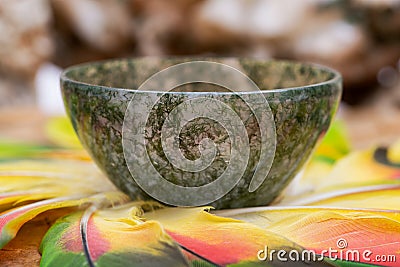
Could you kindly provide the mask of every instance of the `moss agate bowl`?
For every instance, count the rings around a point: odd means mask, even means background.
[[[277,197],[304,165],[319,140],[327,130],[336,111],[341,97],[342,85],[340,74],[329,68],[313,64],[285,61],[226,58],[138,58],[93,62],[68,68],[61,75],[62,92],[67,113],[80,140],[98,166],[116,186],[135,200],[157,200],[166,204],[178,206],[211,205],[218,209],[267,205]]]

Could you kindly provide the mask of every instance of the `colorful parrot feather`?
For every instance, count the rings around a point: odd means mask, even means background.
[[[51,160],[21,161],[17,160],[6,163],[0,163],[0,212],[8,209],[35,201],[71,195],[84,194],[88,195],[115,190],[114,186],[100,173],[93,163],[85,162],[80,162],[76,160],[59,160],[53,159]]]
[[[145,213],[144,218],[159,221],[164,227],[169,235],[178,243],[182,246],[210,261],[219,266],[281,266],[282,263],[269,258],[263,255],[266,246],[272,250],[296,251],[301,254],[303,248],[296,243],[281,235],[245,221],[229,218],[217,216],[208,212],[206,208],[198,207],[200,208],[170,208],[160,209]],[[315,262],[315,266],[332,266],[324,261],[322,262]],[[296,262],[297,266],[305,266],[307,262]]]
[[[353,209],[322,207],[261,207],[256,208],[222,211],[216,211],[218,215],[242,220],[283,236],[297,243],[307,249],[314,251],[319,255],[323,254],[327,256],[327,252],[336,250],[333,256],[344,261],[359,261],[367,264],[376,263],[372,261],[374,256],[392,256],[396,261],[400,260],[400,212],[398,211],[363,209]],[[346,258],[346,254],[355,250],[359,257],[355,258]],[[382,262],[380,266],[392,266],[394,262]],[[363,258],[362,253],[368,253],[369,258]]]
[[[384,152],[380,149],[369,149],[369,150],[352,153],[338,162],[327,177],[325,179],[321,179],[321,183],[317,186],[316,190],[323,190],[329,188],[329,190],[347,187],[356,187],[387,183],[400,183],[400,165],[391,164],[387,159],[386,150]]]
[[[84,266],[230,266],[284,266],[278,261],[264,261],[258,257],[264,252],[266,244],[270,249],[302,252],[302,247],[291,241],[274,233],[243,221],[215,216],[207,212],[207,208],[159,208],[143,212],[136,202],[122,207],[105,210],[99,210],[89,209],[85,212],[76,213],[59,220],[48,232],[42,242],[41,249],[43,256],[41,266],[67,266],[60,259],[68,263],[85,262]],[[325,261],[317,262],[315,266],[333,266]],[[306,262],[298,262],[296,266],[306,266]]]
[[[101,175],[97,167],[92,162],[88,162],[77,159],[53,158],[54,159],[47,158],[45,159],[37,159],[25,160],[15,159],[0,163],[0,176],[13,175],[31,175],[50,176],[60,178],[65,178],[69,177],[77,179],[87,177],[87,179],[93,177],[93,180],[101,179]]]
[[[97,210],[92,207],[84,212],[80,212],[67,216],[56,222],[47,233],[41,244],[42,259],[41,266],[69,266],[79,264],[79,266],[173,266],[188,266],[188,262],[179,247],[165,231],[159,222],[150,220],[146,221],[142,220],[140,208],[133,203],[128,206],[105,210]]]
[[[400,185],[400,164],[394,161],[389,158],[389,151],[394,155],[400,152],[398,150],[400,147],[395,146],[387,149],[383,148],[374,148],[362,151],[353,152],[346,156],[338,160],[333,164],[321,164],[321,162],[311,161],[302,177],[293,184],[296,190],[287,190],[282,198],[282,203],[294,203],[296,199],[301,199],[307,196],[319,195],[331,192],[337,192],[344,191],[348,189],[354,189],[359,190],[363,188],[367,189],[375,186],[390,185]]]
[[[400,210],[400,185],[392,185],[381,185],[357,188],[353,188],[325,193],[317,194],[307,197],[297,199],[292,202],[287,202],[281,203],[276,206],[328,206],[333,207],[356,208],[360,209],[368,207],[370,209]]]
[[[21,226],[38,215],[46,211],[63,208],[76,206],[77,207],[90,203],[94,203],[98,205],[111,205],[120,204],[128,201],[128,197],[124,194],[115,190],[114,192],[103,193],[98,195],[75,195],[57,198],[48,199],[40,201],[17,207],[7,211],[0,213],[0,248],[4,247],[12,238],[14,238]]]
[[[204,266],[309,266],[395,266],[400,260],[400,192],[400,167],[399,163],[400,147],[397,143],[387,149],[380,148],[351,153],[345,132],[340,124],[335,124],[313,156],[302,177],[295,182],[295,190],[287,192],[282,202],[273,207],[263,207],[234,210],[214,211],[209,207],[187,208],[164,207],[159,204],[140,202],[127,203],[128,197],[114,188],[97,169],[83,150],[18,145],[15,153],[11,153],[12,147],[8,145],[7,152],[0,153],[0,247],[4,246],[15,236],[22,225],[43,212],[75,206],[75,213],[70,210],[52,226],[43,239],[40,249],[42,255],[41,266]],[[317,258],[286,262],[269,256],[271,251],[297,255],[314,251]],[[48,132],[56,138],[66,122],[54,120]],[[72,148],[76,139],[65,138],[54,142]],[[356,258],[355,251],[371,253],[368,258]],[[330,248],[337,251],[333,258],[323,252]],[[386,256],[386,262],[378,261],[377,256]]]

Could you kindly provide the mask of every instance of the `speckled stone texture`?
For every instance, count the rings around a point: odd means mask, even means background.
[[[339,74],[324,67],[291,62],[271,61],[261,61],[246,59],[201,59],[221,62],[233,66],[249,76],[260,88],[262,93],[268,101],[273,114],[276,128],[276,149],[275,156],[270,172],[260,187],[255,191],[250,193],[248,189],[251,178],[257,164],[260,151],[260,131],[250,111],[239,112],[248,133],[250,146],[250,159],[242,179],[228,194],[209,204],[219,209],[266,205],[275,199],[305,163],[319,139],[326,131],[336,111],[341,95],[341,79]],[[129,172],[124,156],[122,144],[122,128],[126,109],[136,89],[149,77],[158,71],[181,62],[187,62],[196,59],[177,59],[163,60],[151,58],[140,58],[93,63],[70,68],[64,72],[61,81],[66,110],[81,141],[97,164],[107,175],[115,185],[135,199],[152,199],[136,183]],[[198,142],[205,137],[212,139],[217,145],[219,153],[212,164],[202,172],[186,173],[176,168],[169,163],[162,149],[159,133],[166,117],[172,109],[195,94],[189,91],[205,91],[214,97],[230,104],[236,112],[243,104],[240,97],[230,95],[226,92],[213,92],[219,88],[209,87],[190,87],[180,88],[182,93],[164,94],[150,114],[146,130],[146,149],[158,171],[170,182],[184,186],[197,186],[214,180],[225,170],[229,153],[230,141],[226,133],[218,124],[202,119],[189,123],[180,134],[180,147],[186,158],[193,160],[199,157]],[[139,92],[143,94],[162,94],[159,92]]]

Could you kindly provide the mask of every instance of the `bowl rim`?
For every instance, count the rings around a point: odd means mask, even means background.
[[[278,93],[308,89],[312,89],[331,84],[338,84],[340,87],[342,83],[342,76],[339,71],[327,66],[313,62],[291,60],[271,59],[262,59],[246,57],[214,57],[200,56],[168,57],[144,56],[142,57],[134,57],[118,58],[86,62],[69,66],[63,70],[60,76],[60,82],[63,83],[67,82],[82,87],[95,87],[100,89],[104,89],[108,91],[126,91],[136,93],[167,94],[190,95],[206,95],[204,94],[224,95],[255,94]],[[68,76],[69,73],[74,70],[91,66],[104,64],[112,62],[127,61],[145,60],[148,59],[175,60],[183,60],[175,65],[183,63],[188,59],[195,61],[204,61],[220,63],[214,60],[227,60],[231,59],[248,60],[258,62],[268,62],[292,65],[301,65],[324,71],[332,74],[333,76],[329,79],[325,81],[298,86],[290,87],[278,88],[256,91],[238,91],[216,92],[208,92],[204,91],[192,92],[177,91],[147,90],[141,90],[130,88],[108,86],[85,82],[74,79]],[[246,74],[239,70],[237,70],[250,78],[250,80],[258,86],[258,84]],[[153,76],[156,72],[148,77],[146,80]],[[231,67],[233,67],[225,63],[221,63]]]

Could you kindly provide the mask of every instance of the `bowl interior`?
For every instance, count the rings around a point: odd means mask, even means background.
[[[83,65],[69,69],[63,74],[63,78],[78,83],[118,89],[125,89],[134,90],[138,89],[141,84],[152,75],[157,72],[177,64],[196,60],[217,62],[231,66],[245,74],[258,85],[261,90],[280,90],[290,88],[296,88],[325,83],[333,79],[337,78],[339,74],[328,68],[312,64],[308,64],[285,61],[265,61],[253,59],[213,58],[170,59],[148,58],[140,58],[136,59],[128,59],[100,62]],[[181,92],[225,92],[229,90],[217,85],[201,83],[202,84],[195,84],[180,86],[170,91]],[[155,86],[152,90],[157,91],[161,89]],[[240,92],[241,88],[239,87],[234,89]]]

